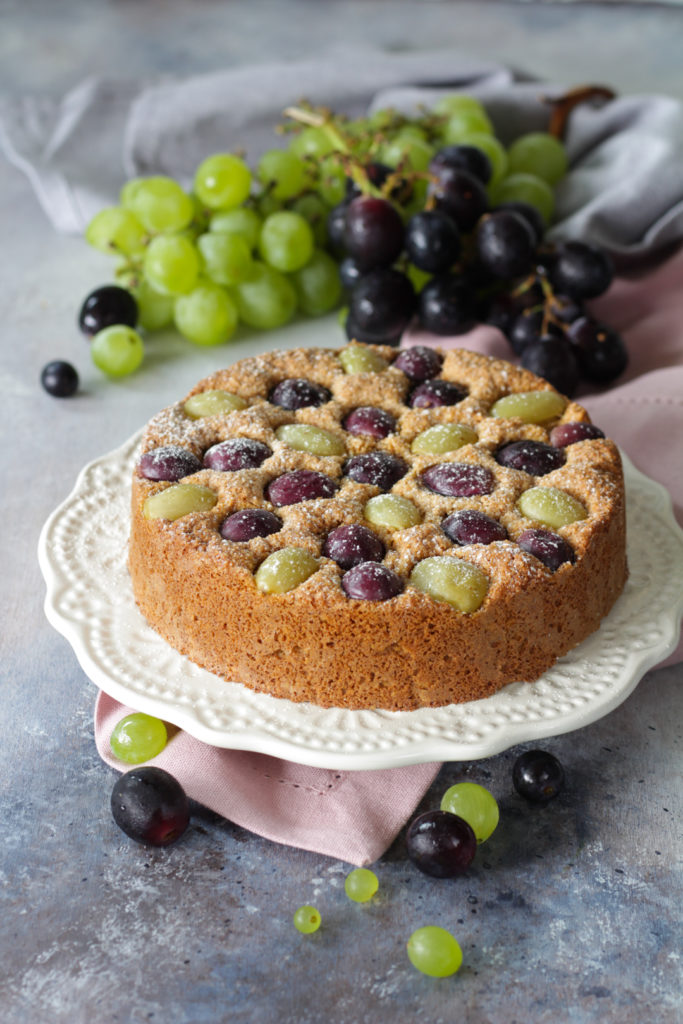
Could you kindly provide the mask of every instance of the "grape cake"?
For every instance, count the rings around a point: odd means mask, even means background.
[[[328,708],[408,710],[481,699],[512,682],[531,682],[596,629],[621,592],[627,576],[624,486],[619,453],[582,407],[530,372],[468,350],[401,349],[352,343],[341,349],[294,349],[246,359],[201,381],[180,401],[156,415],[146,427],[133,477],[129,566],[136,603],[151,626],[181,653],[216,675],[275,696]]]

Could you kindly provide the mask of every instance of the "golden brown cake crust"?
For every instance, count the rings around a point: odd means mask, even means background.
[[[540,478],[499,465],[493,454],[501,444],[522,438],[548,442],[550,428],[559,422],[590,422],[584,408],[569,400],[561,416],[542,426],[490,415],[494,401],[509,393],[552,389],[548,383],[512,365],[464,350],[445,352],[440,377],[465,387],[468,396],[456,405],[414,410],[405,403],[412,382],[394,365],[378,373],[345,374],[337,350],[298,349],[247,359],[198,383],[186,397],[152,419],[143,434],[142,451],[178,444],[201,459],[210,445],[235,436],[263,441],[273,452],[259,467],[230,473],[204,469],[182,480],[210,487],[219,498],[211,511],[194,512],[174,521],[146,518],[142,509],[149,496],[173,484],[133,476],[129,566],[136,601],[147,620],[173,647],[213,673],[272,695],[324,706],[402,710],[474,700],[492,694],[510,682],[534,680],[599,626],[622,590],[627,575],[623,475],[618,451],[610,440],[586,440],[567,446],[565,465]],[[402,531],[372,526],[387,546],[384,562],[405,581],[402,593],[386,601],[350,600],[340,585],[344,570],[321,552],[327,533],[343,523],[364,522],[363,506],[380,489],[350,480],[343,472],[348,457],[377,449],[400,456],[411,468],[391,491],[409,499],[420,509],[421,522]],[[556,531],[571,544],[577,559],[552,572],[514,542],[524,530],[537,524],[521,515],[515,504],[523,490],[538,485],[560,488],[584,504],[588,517]],[[416,563],[431,555],[452,555],[480,566],[489,580],[487,596],[478,611],[467,615],[415,589],[407,580]],[[429,465],[452,460],[485,466],[495,475],[496,485],[491,494],[460,499],[433,494],[419,478]],[[264,593],[256,586],[254,571],[270,552],[288,546],[304,548],[318,560],[318,568],[303,584],[283,594]],[[339,484],[335,496],[274,508],[263,495],[268,483],[286,471],[303,468],[324,472]],[[510,539],[489,544],[453,545],[440,527],[444,516],[459,508],[479,509],[504,524]],[[284,525],[277,533],[240,543],[224,540],[218,531],[226,516],[252,506],[276,510]],[[425,427],[444,422],[462,422],[476,429],[479,441],[442,456],[414,454],[410,444]],[[317,456],[289,448],[274,432],[284,423],[309,423],[333,432],[345,444],[343,456]],[[267,401],[273,385],[289,377],[303,377],[330,389],[332,401],[291,412]],[[381,406],[397,418],[398,430],[382,440],[348,434],[340,425],[348,412],[361,405]],[[187,397],[217,388],[239,395],[249,403],[243,410],[191,420],[182,409]],[[397,357],[396,349],[375,348],[390,363]]]

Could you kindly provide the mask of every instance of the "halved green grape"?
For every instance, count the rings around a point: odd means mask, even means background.
[[[453,451],[465,445],[476,443],[478,436],[474,429],[464,424],[456,423],[451,424],[445,423],[435,425],[421,432],[412,442],[411,449],[414,453],[433,455],[438,455]]]
[[[302,216],[291,211],[285,210],[271,214],[264,220],[259,241],[259,251],[265,262],[281,272],[288,273],[298,270],[306,264],[312,256],[314,248],[313,233],[309,224]]]
[[[372,372],[380,372],[388,368],[388,362],[376,352],[360,344],[350,344],[339,352],[339,360],[345,372],[349,374]]]
[[[320,914],[316,908],[310,905],[305,905],[298,908],[293,915],[293,922],[296,929],[303,934],[311,934],[319,929],[321,922],[321,918]]]
[[[144,345],[141,337],[134,329],[124,325],[113,325],[97,333],[92,340],[90,352],[93,363],[103,372],[109,376],[116,378],[126,376],[138,369],[144,359]]]
[[[323,128],[313,126],[304,128],[291,139],[289,146],[290,151],[300,158],[305,157],[311,157],[319,160],[333,151],[335,147],[327,132]]]
[[[175,303],[174,318],[177,329],[185,337],[196,344],[204,346],[213,346],[229,340],[235,330],[238,320],[237,310],[234,302],[220,285],[210,282],[200,284],[187,294],[177,298]]]
[[[522,515],[542,523],[554,529],[585,519],[588,514],[583,504],[563,490],[548,486],[537,486],[525,490],[518,500],[517,506]]]
[[[526,423],[540,424],[560,416],[566,407],[566,399],[557,392],[546,390],[534,390],[536,391],[514,393],[504,396],[493,404],[490,411],[491,416],[498,418],[517,418]]]
[[[293,449],[317,455],[343,455],[346,450],[344,443],[338,436],[329,431],[307,424],[296,423],[283,425],[277,428],[276,437]]]
[[[554,191],[548,183],[539,177],[528,173],[514,173],[507,176],[498,184],[492,192],[492,198],[495,204],[513,201],[519,201],[527,203],[537,209],[547,224],[551,223],[554,211],[555,201]]]
[[[326,245],[328,238],[327,222],[330,210],[329,206],[317,193],[308,192],[293,201],[290,205],[290,209],[304,218],[309,225],[313,234],[315,245],[320,248]]]
[[[225,210],[240,206],[249,196],[251,185],[251,171],[242,159],[232,154],[214,154],[203,161],[197,169],[194,180],[194,190],[201,201],[212,210]]]
[[[358,868],[351,871],[345,880],[345,892],[348,898],[354,902],[360,903],[364,903],[368,901],[374,896],[378,889],[378,878],[374,872],[365,868]]]
[[[451,933],[438,926],[424,926],[414,931],[408,940],[407,947],[408,956],[414,967],[422,973],[432,977],[445,977],[450,976],[458,971],[462,963],[463,957],[460,945]]]
[[[167,730],[164,722],[157,718],[141,713],[133,713],[120,720],[114,728],[110,737],[110,747],[116,758],[130,764],[139,764],[154,758],[165,748],[168,740]]]
[[[194,207],[192,199],[174,179],[164,176],[154,176],[136,180],[134,187],[130,188],[126,196],[127,206],[137,217],[146,230],[151,233],[171,233],[180,231],[187,227],[193,219]]]
[[[375,525],[393,529],[406,529],[419,523],[422,518],[421,512],[409,499],[393,494],[380,494],[369,499],[364,508],[364,517],[371,523]]]
[[[283,325],[291,319],[296,309],[297,303],[296,291],[290,280],[276,269],[258,261],[254,261],[249,279],[236,286],[235,292],[240,319],[250,326],[261,329],[272,329]]]
[[[306,166],[300,158],[293,153],[285,150],[272,149],[263,154],[257,166],[257,175],[262,184],[267,187],[272,195],[279,200],[289,199],[303,191],[307,183],[308,172]]]
[[[156,290],[169,295],[179,295],[191,291],[198,278],[200,262],[197,250],[190,240],[180,235],[159,235],[151,241],[145,254],[143,267],[145,276]]]
[[[143,278],[133,292],[138,303],[139,319],[140,326],[149,331],[154,331],[162,329],[172,323],[175,302],[174,298],[156,291],[148,281]]]
[[[292,279],[297,295],[299,307],[303,313],[310,317],[321,316],[333,310],[339,303],[342,292],[341,282],[337,265],[333,258],[323,250],[316,250],[306,265],[293,274]]]
[[[109,207],[98,212],[89,223],[85,231],[86,241],[95,248],[106,253],[120,253],[126,255],[133,255],[143,251],[147,238],[145,229],[138,219],[130,210],[119,207]]]
[[[499,820],[499,809],[496,800],[488,790],[480,785],[468,782],[464,782],[453,785],[447,790],[442,798],[440,809],[452,813],[464,819],[470,826],[475,834],[477,843],[481,843],[488,839],[497,827]]]
[[[488,186],[491,190],[508,174],[508,154],[503,145],[495,135],[479,132],[464,133],[459,142],[464,145],[474,146],[484,152],[488,157],[491,164],[492,173]]]
[[[183,410],[190,418],[196,419],[243,409],[247,407],[247,401],[241,396],[219,389],[200,392],[192,396],[184,403]]]
[[[445,556],[434,556],[422,560],[414,568],[410,576],[410,583],[417,589],[427,594],[436,600],[446,602],[458,610],[466,614],[473,613],[483,604],[488,588],[488,580],[485,573],[477,566],[460,558]]]
[[[213,281],[220,285],[231,286],[248,279],[253,265],[253,260],[249,244],[245,238],[239,234],[211,232],[199,236],[196,243],[203,259],[204,273]]]
[[[260,565],[255,574],[255,579],[258,589],[264,592],[281,594],[296,588],[318,570],[318,563],[314,556],[304,549],[296,547],[286,547],[271,553]]]
[[[147,519],[162,519],[170,521],[174,521],[193,512],[208,511],[214,507],[218,499],[216,493],[208,487],[200,485],[177,483],[148,497],[143,506],[143,516]]]
[[[219,234],[232,234],[242,236],[246,241],[251,251],[256,248],[261,231],[262,219],[258,212],[249,206],[242,206],[232,210],[222,211],[213,214],[209,223],[209,228],[211,232]]]
[[[519,137],[512,143],[508,150],[509,168],[511,174],[520,172],[534,175],[553,185],[566,175],[568,167],[568,160],[565,147],[560,140],[546,132],[532,132]]]

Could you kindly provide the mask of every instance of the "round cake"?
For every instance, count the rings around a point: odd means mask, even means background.
[[[406,710],[480,699],[515,681],[532,681],[597,628],[620,594],[627,576],[623,473],[617,448],[590,421],[587,411],[529,372],[467,350],[403,349],[352,344],[340,349],[294,349],[246,359],[201,381],[180,401],[156,415],[145,429],[133,479],[129,566],[135,598],[144,617],[173,647],[216,675],[277,697],[329,707]]]

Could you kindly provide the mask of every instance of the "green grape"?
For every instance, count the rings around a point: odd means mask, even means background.
[[[327,221],[330,209],[318,194],[313,192],[308,192],[294,200],[290,207],[292,211],[302,216],[310,226],[313,233],[315,245],[319,247],[325,246],[328,240]]]
[[[237,310],[234,302],[222,287],[212,282],[206,282],[200,284],[187,294],[176,299],[174,314],[175,324],[179,332],[190,341],[202,346],[212,346],[227,341],[234,333],[238,320]]]
[[[85,233],[86,241],[95,248],[106,253],[120,253],[126,255],[133,255],[139,253],[144,249],[147,238],[145,230],[137,218],[130,210],[119,207],[110,207],[99,211],[87,226]]]
[[[293,153],[285,150],[272,149],[266,152],[259,161],[257,168],[257,175],[262,184],[268,188],[276,199],[282,200],[291,198],[304,190],[307,182],[307,169],[302,160]]]
[[[362,868],[358,868],[351,871],[345,880],[345,891],[348,898],[354,902],[360,903],[364,903],[368,901],[374,896],[378,889],[378,879],[375,873],[368,869]]]
[[[372,524],[388,528],[402,530],[418,524],[422,518],[420,510],[408,499],[394,494],[380,494],[368,500],[364,508],[364,516]]]
[[[195,285],[199,274],[200,261],[198,251],[191,241],[180,235],[171,236],[161,235],[151,240],[145,255],[143,267],[144,273],[150,284],[159,292],[169,295],[178,295],[190,292]]]
[[[134,188],[130,190],[127,199],[127,208],[133,212],[146,230],[151,233],[172,233],[181,231],[191,223],[194,215],[194,205],[192,200],[173,179],[163,176],[156,176],[136,180]]]
[[[266,191],[259,197],[257,202],[258,212],[262,221],[274,213],[282,211],[285,205],[285,201],[276,197],[272,192]]]
[[[247,404],[246,400],[240,396],[223,390],[217,389],[197,393],[186,400],[183,407],[185,414],[192,419],[197,419],[209,416],[224,414],[246,408]]]
[[[495,188],[508,172],[508,154],[504,146],[495,135],[479,132],[470,132],[463,135],[459,142],[464,145],[474,146],[484,152],[488,157],[491,164],[492,173],[488,188]]]
[[[342,455],[346,451],[344,443],[336,434],[309,424],[299,423],[281,425],[276,431],[277,438],[295,450],[305,451],[317,455]]]
[[[138,176],[127,181],[123,186],[120,192],[119,201],[119,205],[126,209],[132,210],[132,202],[139,187],[145,180],[143,176]]]
[[[486,575],[479,567],[460,558],[447,556],[434,556],[421,560],[414,568],[410,576],[410,583],[417,589],[427,594],[438,601],[443,601],[465,614],[474,612],[481,606],[487,593],[488,583]]]
[[[288,211],[279,211],[267,217],[263,224],[259,241],[259,250],[262,257],[270,266],[284,273],[289,273],[298,270],[306,264],[313,254],[314,244],[313,233],[307,221],[299,214]]]
[[[424,926],[414,931],[408,940],[407,947],[408,956],[414,967],[421,972],[431,977],[447,977],[457,972],[462,964],[462,950],[454,936],[446,930],[437,926]]]
[[[340,203],[346,196],[347,182],[346,173],[336,157],[329,157],[321,161],[318,170],[317,190],[320,196],[328,206],[333,207]]]
[[[168,741],[167,730],[164,722],[157,718],[141,713],[133,713],[120,720],[116,725],[110,737],[110,747],[116,758],[130,764],[139,764],[154,758],[164,749]]]
[[[321,917],[318,911],[315,907],[309,905],[305,905],[298,908],[293,915],[293,922],[296,929],[303,934],[311,934],[317,931],[321,923]]]
[[[499,399],[491,406],[490,415],[497,418],[517,418],[526,423],[540,424],[560,416],[566,407],[566,399],[557,392],[548,390],[535,390],[528,392],[519,392],[506,395]]]
[[[342,287],[336,262],[329,254],[322,250],[316,250],[306,265],[292,275],[292,280],[297,294],[299,307],[306,316],[315,317],[329,312],[337,306],[342,294]]]
[[[212,233],[241,235],[246,241],[251,251],[256,248],[261,231],[262,219],[253,207],[242,206],[232,210],[215,213],[210,219],[209,228]]]
[[[512,201],[523,201],[533,206],[539,211],[547,225],[551,222],[554,210],[555,201],[553,189],[538,176],[526,173],[515,173],[504,178],[492,192],[492,198],[495,204]]]
[[[418,137],[406,134],[400,134],[384,145],[381,151],[381,161],[392,167],[396,167],[405,165],[411,170],[421,172],[426,171],[435,152],[433,147],[425,140]]]
[[[509,173],[527,173],[537,176],[553,186],[567,174],[568,163],[566,149],[561,141],[548,133],[542,132],[532,132],[524,135],[515,140],[508,149]]]
[[[113,325],[102,330],[95,335],[91,344],[91,357],[94,364],[103,372],[109,376],[116,378],[126,376],[138,369],[144,359],[144,346],[140,335],[132,328],[122,325]]]
[[[220,285],[231,286],[248,279],[253,263],[251,251],[247,241],[241,234],[219,233],[212,231],[199,236],[196,243],[203,260],[203,271],[210,279]]]
[[[251,171],[243,160],[231,154],[215,154],[204,160],[197,169],[194,180],[194,189],[201,202],[212,210],[221,210],[230,209],[240,206],[249,196],[251,185]]]
[[[467,782],[452,785],[444,795],[441,801],[441,810],[452,813],[464,819],[474,831],[477,843],[481,843],[487,840],[495,830],[499,821],[499,809],[496,800],[488,790],[478,784]]]
[[[456,423],[451,424],[445,423],[435,425],[419,433],[412,442],[411,449],[414,453],[433,455],[439,455],[456,450],[464,445],[476,443],[478,436],[474,429],[464,424]]]
[[[259,261],[254,261],[251,274],[248,280],[236,286],[235,292],[240,319],[249,326],[261,329],[270,329],[282,326],[293,317],[297,304],[297,295],[292,282],[277,270]]]
[[[154,494],[147,498],[143,506],[143,516],[147,519],[162,519],[170,521],[174,521],[193,512],[209,511],[214,507],[218,499],[216,493],[209,488],[201,485],[177,483]]]
[[[444,96],[437,101],[433,108],[433,113],[443,117],[449,117],[453,115],[467,112],[477,114],[485,114],[485,109],[480,101],[474,97],[467,94],[453,93]]]
[[[273,552],[260,564],[255,574],[255,578],[258,589],[264,592],[281,594],[296,588],[312,575],[318,569],[318,564],[315,558],[306,550],[298,547],[286,547]]]
[[[138,304],[139,322],[140,326],[149,331],[154,331],[164,328],[173,322],[174,297],[158,293],[147,280],[142,279],[134,292]]]
[[[586,518],[587,512],[583,504],[563,490],[548,486],[537,486],[525,490],[518,500],[517,506],[522,515],[542,523],[552,529],[556,529]]]
[[[336,148],[324,128],[312,126],[305,128],[294,136],[289,145],[290,151],[300,158],[311,157],[318,160],[326,156]]]
[[[340,351],[338,358],[346,374],[372,372],[380,372],[388,368],[388,362],[375,351],[360,344],[350,344]]]

